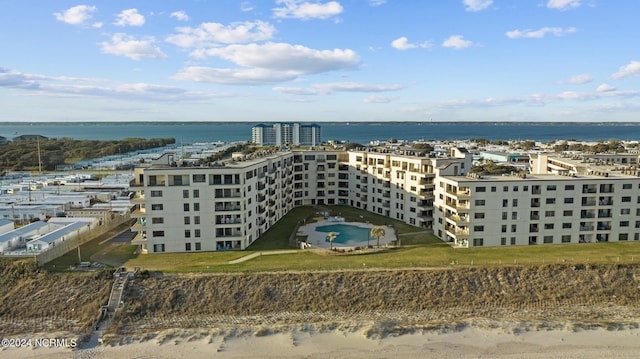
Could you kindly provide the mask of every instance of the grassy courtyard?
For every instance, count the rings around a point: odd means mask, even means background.
[[[402,247],[342,254],[329,252],[325,250],[299,250],[292,253],[274,254],[285,249],[293,249],[289,244],[289,239],[297,224],[314,219],[318,210],[310,207],[295,208],[244,251],[205,252],[191,253],[173,253],[138,255],[134,253],[136,246],[126,245],[111,246],[108,250],[97,250],[85,249],[86,253],[94,252],[90,260],[116,265],[168,272],[252,272],[275,271],[344,270],[414,268],[436,268],[462,266],[533,265],[556,263],[607,264],[628,264],[640,261],[640,243],[602,243],[559,245],[549,245],[459,249],[451,247],[431,234],[425,233],[422,229],[379,215],[345,206],[327,206],[329,214],[345,217],[346,221],[368,222],[377,225],[394,225]],[[252,254],[262,254],[250,260],[235,264],[228,262]]]

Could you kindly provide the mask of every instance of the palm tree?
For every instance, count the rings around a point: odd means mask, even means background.
[[[333,242],[337,236],[338,234],[335,232],[330,232],[329,234],[328,232],[327,238],[330,243],[330,250],[332,250],[332,246]]]
[[[377,226],[371,229],[371,236],[376,238],[377,240],[377,247],[379,247],[379,241],[380,237],[384,237],[386,233],[384,228],[380,226]]]

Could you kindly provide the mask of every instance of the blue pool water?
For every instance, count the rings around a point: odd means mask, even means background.
[[[333,232],[339,233],[333,242],[341,244],[348,244],[362,242],[366,241],[371,238],[369,237],[370,233],[370,229],[357,227],[352,225],[344,224],[333,224],[331,225],[320,226],[316,227],[316,231],[328,233]],[[328,242],[328,238],[324,240]]]

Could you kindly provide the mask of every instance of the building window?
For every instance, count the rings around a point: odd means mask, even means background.
[[[623,215],[629,215],[631,211],[631,209],[629,208],[622,208],[620,214]]]
[[[200,190],[197,189],[193,190],[193,198],[199,198],[199,191]]]
[[[632,189],[632,184],[628,183],[629,184],[623,184],[622,188],[625,189]]]
[[[629,227],[629,221],[620,221],[620,227]]]
[[[162,197],[163,195],[162,191],[160,190],[153,190],[155,191],[151,191],[150,195],[152,196],[150,197]]]
[[[152,204],[151,207],[152,210],[163,210],[163,204]]]
[[[506,233],[507,231],[507,225],[501,225],[501,233]]]
[[[517,220],[518,218],[518,212],[512,212],[512,220]]]
[[[485,218],[485,214],[483,213],[475,213],[474,216],[475,219],[483,219]]]
[[[195,242],[195,249],[196,251],[200,251],[201,249],[201,243],[199,242]]]
[[[544,224],[544,229],[546,230],[550,230],[554,229],[554,224],[552,223],[548,223]]]
[[[474,238],[473,241],[473,246],[476,247],[483,246],[483,238]]]
[[[184,203],[183,205],[183,209],[186,213],[187,212],[190,210],[190,207],[188,203]]]
[[[507,186],[503,186],[503,192],[508,192],[509,191],[509,187]]]
[[[474,225],[474,231],[477,232],[483,232],[484,230],[484,226],[480,225],[476,225],[475,227]]]
[[[508,207],[508,199],[503,199],[502,203],[502,207]]]
[[[162,217],[153,217],[152,219],[152,223],[155,224],[163,224],[164,222],[164,218]]]
[[[200,238],[201,236],[201,230],[199,229],[195,229],[194,231],[194,235],[196,238]]]
[[[553,242],[553,236],[544,236],[543,238],[543,242],[546,244],[552,244]]]
[[[192,176],[194,184],[195,183],[202,183],[206,182],[206,176],[203,174],[195,174]]]
[[[507,220],[508,218],[508,212],[502,212],[502,220]]]
[[[476,192],[486,192],[486,187],[476,187]]]
[[[191,231],[189,229],[185,229],[187,230],[184,230],[184,234],[185,238],[190,238],[191,236]]]
[[[570,197],[566,198],[564,198],[564,203],[566,204],[570,204],[574,203],[574,198]]]
[[[159,252],[165,252],[165,245],[163,244],[154,244],[153,246],[154,252],[158,253]]]
[[[516,237],[511,237],[510,240],[510,244],[512,245],[516,245]]]
[[[571,241],[571,235],[562,235],[561,238],[561,242],[564,243],[570,243]]]
[[[517,207],[518,205],[518,199],[513,199],[512,202],[512,207]]]
[[[189,198],[189,190],[183,190],[183,198]]]
[[[623,198],[622,196],[621,202],[631,202],[631,197],[629,196],[624,196]]]
[[[513,233],[517,231],[517,226],[516,224],[512,224],[511,227],[511,232]]]
[[[564,191],[573,190],[574,190],[574,185],[565,185],[564,189],[566,190]]]
[[[502,246],[506,245],[506,237],[502,237],[501,240],[501,244]]]
[[[200,211],[200,204],[198,203],[194,203],[193,205],[194,211]]]
[[[185,251],[191,251],[191,243],[185,243]]]
[[[475,200],[475,205],[478,206],[484,206],[485,204],[485,200]]]
[[[555,211],[545,211],[545,217],[554,217],[555,215]]]
[[[153,231],[152,233],[153,237],[164,237],[165,233],[164,231]]]
[[[190,218],[189,216],[185,216],[184,219],[184,223],[185,225],[189,225],[190,223]]]
[[[556,185],[547,185],[547,191],[555,191],[556,189]]]
[[[200,216],[194,216],[194,223],[195,225],[199,225],[200,223]]]
[[[546,204],[554,204],[556,203],[556,199],[554,198],[547,198],[546,200]]]
[[[628,234],[626,233],[620,233],[619,236],[618,240],[621,241],[627,241],[628,239]]]
[[[572,216],[573,215],[573,211],[571,210],[566,210],[564,211],[563,212],[563,216],[568,217],[568,216]]]
[[[491,192],[496,192],[497,191],[497,187],[496,186],[492,186],[491,188]]]
[[[572,223],[568,222],[570,223],[563,223],[562,226],[563,229],[571,229],[572,227]]]

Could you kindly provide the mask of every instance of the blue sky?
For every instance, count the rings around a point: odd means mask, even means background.
[[[39,121],[250,121],[347,121],[640,121],[640,24],[640,0],[349,0],[323,1],[293,0],[247,1],[214,0],[148,1],[79,1],[0,0],[4,10],[0,15],[0,121],[34,122]]]

